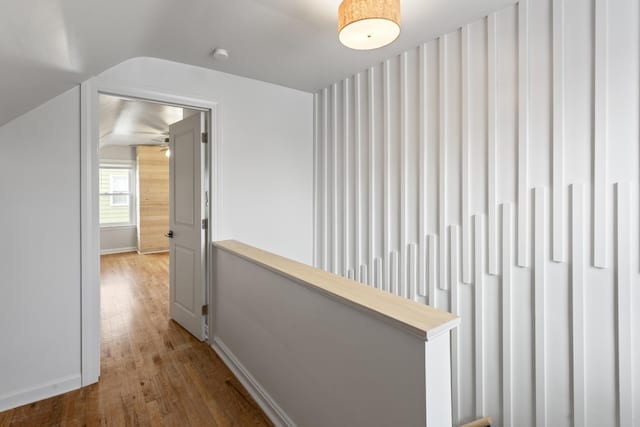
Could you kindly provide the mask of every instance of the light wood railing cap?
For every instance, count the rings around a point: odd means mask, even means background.
[[[447,332],[460,324],[460,318],[456,315],[367,286],[360,283],[254,247],[234,240],[213,242],[214,247],[226,251],[295,281],[311,289],[315,290],[335,299],[377,316],[391,324],[427,341]]]

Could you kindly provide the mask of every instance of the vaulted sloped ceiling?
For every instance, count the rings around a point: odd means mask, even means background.
[[[336,15],[340,0],[8,0],[0,2],[0,126],[5,123],[75,85],[129,58],[144,56],[156,57],[214,69],[311,92],[375,63],[511,3],[516,0],[402,0],[402,34],[397,42],[385,48],[367,52],[353,51],[340,45],[336,33]],[[223,62],[214,60],[209,53],[213,47],[224,47],[230,51],[230,60]]]

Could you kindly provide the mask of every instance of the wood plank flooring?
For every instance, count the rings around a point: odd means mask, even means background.
[[[0,426],[234,426],[268,426],[272,425],[247,392],[209,346],[196,340],[168,317],[168,291],[169,263],[167,254],[141,255],[129,253],[103,256],[101,261],[102,333],[101,377],[98,384],[8,411],[0,413]]]

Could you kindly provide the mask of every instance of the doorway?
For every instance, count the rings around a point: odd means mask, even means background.
[[[208,195],[206,157],[207,119],[205,113],[196,109],[110,95],[99,94],[100,113],[99,124],[100,133],[99,204],[101,255],[114,257],[118,253],[129,252],[133,241],[141,263],[146,255],[155,254],[168,257],[169,275],[166,279],[170,318],[200,340],[206,339],[206,288],[204,284],[207,272],[205,235],[208,218],[206,210]],[[119,237],[128,241],[118,242]],[[150,275],[157,274],[148,269]]]
[[[170,308],[170,317],[190,331],[199,340],[206,340],[209,316],[205,315],[209,296],[207,244],[215,234],[213,227],[206,227],[216,205],[216,194],[210,191],[216,168],[211,159],[216,150],[216,135],[209,130],[215,126],[215,104],[208,102],[159,93],[143,92],[133,88],[121,88],[117,90],[103,90],[89,82],[83,86],[83,157],[87,162],[83,164],[82,223],[83,233],[82,358],[83,386],[97,381],[100,371],[100,282],[99,275],[100,255],[128,251],[136,253],[158,253],[156,260],[170,253],[167,271],[171,289],[169,299],[173,305],[188,306],[184,300],[191,299],[190,307],[201,327],[193,329]],[[176,222],[170,223],[173,214],[161,221],[156,214],[154,227],[145,227],[143,210],[148,210],[140,173],[139,152],[151,151],[157,160],[161,156],[169,161],[170,171],[188,169],[184,159],[198,150],[197,164],[196,177],[191,181],[199,183],[184,194],[186,179],[169,175],[170,200],[179,202],[163,204],[171,210],[193,197],[200,208],[193,216],[193,227],[199,229],[201,237],[191,259],[185,257],[184,244],[163,246],[157,242],[173,242],[165,237]],[[177,149],[171,145],[177,140],[171,135],[172,126],[197,115],[196,128],[192,134],[191,146],[186,148],[184,129]],[[181,283],[181,276],[199,281],[198,289],[174,288],[174,283]],[[155,242],[144,247],[144,232],[155,227]],[[202,264],[193,274],[185,270],[185,264]],[[112,209],[110,220],[99,208],[106,204]],[[154,171],[151,175],[152,181],[168,181]],[[100,235],[106,232],[111,234],[111,248]],[[111,220],[111,229],[107,231],[100,225]],[[114,237],[122,238],[125,243],[113,244]],[[179,218],[178,225],[183,224],[185,218]],[[158,239],[157,230],[162,231],[162,237]],[[178,215],[184,215],[185,210],[181,208]],[[109,155],[99,156],[103,150]],[[174,155],[175,150],[179,155],[177,161]],[[103,186],[106,181],[109,185],[107,189]],[[152,113],[164,112],[164,116]],[[119,215],[113,215],[117,208]]]

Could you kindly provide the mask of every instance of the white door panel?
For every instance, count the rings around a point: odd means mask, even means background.
[[[203,178],[204,158],[201,137],[204,126],[203,112],[189,117],[170,126],[170,227],[173,237],[170,242],[170,317],[200,340],[204,340],[204,318],[201,307],[205,304],[205,281],[206,231],[202,227],[202,220],[206,217],[203,194],[205,186]]]

